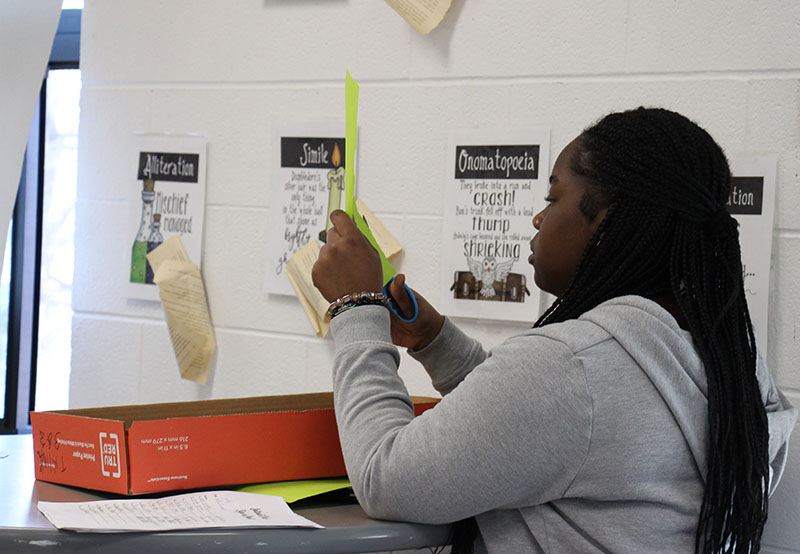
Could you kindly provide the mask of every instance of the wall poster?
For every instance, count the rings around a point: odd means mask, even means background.
[[[528,262],[531,239],[534,233],[532,217],[542,209],[549,184],[549,155],[550,133],[549,128],[534,128],[524,131],[500,131],[470,130],[456,131],[451,134],[445,177],[445,194],[441,283],[440,287],[442,312],[451,316],[532,322],[539,316],[540,294],[533,280],[533,268]]]
[[[769,278],[771,259],[777,164],[777,158],[773,156],[731,156],[730,160],[733,177],[730,197],[728,203],[728,210],[739,223],[739,229],[745,292],[759,351],[766,357],[768,338]]]
[[[295,292],[286,275],[287,264],[292,255],[312,239],[320,239],[329,226],[328,215],[334,208],[339,208],[345,185],[344,177],[345,155],[344,122],[335,120],[321,120],[301,122],[282,122],[275,125],[274,141],[277,158],[272,180],[272,191],[268,229],[267,261],[263,291],[269,293],[295,296]]]
[[[146,254],[174,235],[179,236],[192,262],[201,267],[206,184],[206,139],[200,136],[161,134],[140,134],[138,138],[138,146],[131,159],[131,171],[127,179],[129,214],[127,232],[130,239],[125,273],[127,281],[127,291],[130,298],[159,301],[158,287],[153,283],[153,270],[146,258]]]

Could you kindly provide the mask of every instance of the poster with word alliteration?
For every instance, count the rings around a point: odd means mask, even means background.
[[[745,293],[759,351],[766,357],[768,342],[768,319],[769,281],[773,228],[777,158],[773,156],[732,156],[730,160],[733,177],[728,206],[729,213],[738,221],[743,270]]]
[[[268,230],[267,260],[263,291],[273,294],[296,295],[286,275],[287,263],[293,254],[313,239],[323,242],[328,225],[328,214],[334,209],[339,208],[343,200],[345,155],[344,122],[336,120],[293,122],[284,121],[275,123],[273,135],[275,158]]]
[[[137,134],[137,148],[130,155],[130,172],[125,176],[128,195],[129,215],[126,231],[129,239],[127,250],[125,273],[128,296],[132,298],[159,301],[158,287],[153,281],[153,270],[146,258],[147,254],[175,234],[179,236],[192,263],[201,266],[206,184],[206,139],[202,136],[162,134]]]
[[[441,283],[440,287],[442,312],[450,316],[533,322],[538,318],[540,300],[539,291],[534,283],[532,266],[528,263],[531,239],[534,233],[532,217],[542,209],[548,188],[550,131],[546,128],[534,128],[524,131],[484,131],[472,130],[456,131],[451,134],[445,177]]]

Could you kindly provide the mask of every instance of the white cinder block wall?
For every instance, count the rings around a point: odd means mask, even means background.
[[[702,2],[649,2],[642,0],[590,2],[456,0],[442,25],[427,36],[418,35],[384,3],[377,0],[87,1],[83,16],[81,59],[83,76],[70,407],[201,399],[330,390],[331,340],[315,338],[296,299],[262,294],[273,157],[272,118],[344,117],[344,75],[347,67],[360,83],[359,193],[407,249],[400,265],[412,284],[436,305],[442,206],[442,179],[448,132],[456,127],[499,128],[551,127],[553,158],[583,127],[608,111],[657,104],[683,112],[705,126],[729,153],[775,153],[779,162],[773,254],[769,362],[780,386],[800,406],[800,287],[796,276],[800,267],[800,31],[800,4],[794,0],[764,2],[717,0]],[[207,200],[203,268],[219,348],[209,383],[203,387],[180,379],[159,304],[125,299],[124,265],[132,241],[122,183],[128,183],[133,131],[202,133],[208,137]],[[772,503],[764,551],[800,552],[800,432],[795,438],[787,474]],[[490,346],[525,326],[501,322],[462,321],[462,325]],[[413,394],[433,393],[423,371],[405,353],[401,372]]]

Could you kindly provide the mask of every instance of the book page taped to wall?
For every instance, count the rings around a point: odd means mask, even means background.
[[[319,291],[313,284],[311,273],[320,251],[321,245],[317,240],[311,239],[306,245],[296,251],[289,260],[287,264],[287,276],[311,324],[316,336],[323,337],[327,334],[329,327],[329,318],[327,311],[329,304]]]
[[[420,34],[427,34],[436,27],[440,23],[451,6],[452,0],[385,0],[396,12]]]
[[[378,246],[378,250],[383,253],[389,262],[393,262],[393,258],[402,251],[402,246],[388,230],[378,217],[371,211],[364,201],[359,198],[355,200],[357,211],[365,221]]]
[[[389,282],[396,273],[392,265],[376,239],[366,221],[359,212],[355,198],[355,176],[354,171],[355,151],[357,136],[357,121],[359,86],[347,70],[346,77],[346,125],[345,148],[346,153],[345,174],[345,211],[352,218],[359,229],[379,253],[383,272],[383,285]]]
[[[216,345],[214,330],[211,323],[204,283],[198,266],[192,263],[187,254],[178,235],[174,235],[148,254],[147,258],[154,270],[154,281],[157,285],[164,310],[171,340],[182,378],[201,384],[205,384]]]

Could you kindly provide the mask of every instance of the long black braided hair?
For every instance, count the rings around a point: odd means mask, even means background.
[[[680,114],[657,108],[640,108],[607,116],[581,133],[569,169],[591,181],[580,207],[584,215],[591,221],[604,206],[609,210],[583,254],[571,285],[536,322],[536,327],[575,318],[610,298],[633,294],[657,300],[668,299],[676,303],[687,324],[706,370],[708,385],[709,455],[705,491],[696,534],[695,552],[730,553],[757,552],[767,514],[768,462],[768,424],[756,377],[756,345],[745,296],[737,222],[726,212],[732,178],[725,154],[707,132]]]

